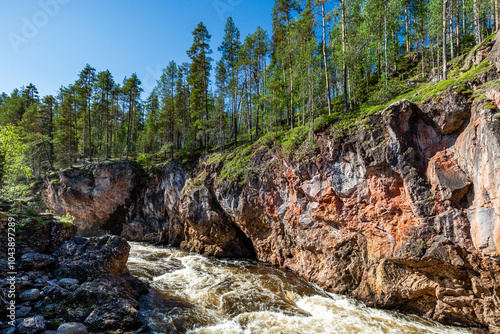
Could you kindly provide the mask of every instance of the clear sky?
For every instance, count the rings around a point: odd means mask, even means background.
[[[11,93],[13,89],[33,83],[38,89],[40,96],[51,94],[56,95],[61,85],[67,86],[75,81],[79,73],[87,63],[94,67],[97,71],[110,70],[116,82],[122,83],[124,77],[136,72],[142,82],[145,91],[143,98],[152,90],[164,67],[173,59],[179,64],[189,60],[186,54],[192,43],[192,32],[200,21],[204,22],[212,36],[211,45],[213,52],[212,58],[219,59],[221,54],[216,50],[222,41],[224,27],[228,16],[232,16],[243,38],[254,31],[259,25],[271,34],[271,16],[273,0],[52,0],[0,0],[0,92]]]

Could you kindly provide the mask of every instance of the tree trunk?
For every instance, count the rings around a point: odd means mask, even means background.
[[[436,72],[437,76],[437,80],[439,81],[441,80],[440,63],[441,59],[440,52],[439,41],[439,37],[438,35],[436,39],[437,53],[437,58],[436,56],[437,62],[437,70]]]
[[[291,123],[291,127],[292,131],[294,127],[294,103],[293,96],[294,90],[293,81],[292,64],[291,57],[289,57],[290,78],[290,109]]]
[[[109,117],[109,95],[110,94],[106,93],[106,117],[105,125],[106,129],[106,159],[109,159],[110,153],[109,146],[110,136]]]
[[[89,95],[87,104],[88,112],[88,129],[89,147],[89,161],[92,161],[92,144],[91,125],[91,105],[90,107],[91,100]]]
[[[386,7],[384,7],[384,41],[385,59],[385,72],[386,72],[385,77],[386,91],[388,87],[388,64],[387,45],[387,28],[386,11]]]
[[[405,3],[405,17],[406,39],[406,52],[408,56],[409,59],[411,55],[411,43],[410,38],[411,38],[410,34],[409,19],[409,5],[407,0]]]
[[[429,46],[431,51],[432,67],[432,73],[435,73],[436,71],[435,61],[434,54],[434,47],[430,44]]]
[[[459,30],[460,24],[460,0],[456,0],[456,20],[455,31],[456,45],[456,49],[457,57],[460,53],[460,28]],[[494,0],[497,1],[499,0]]]
[[[49,122],[48,127],[49,147],[49,160],[50,166],[52,170],[54,169],[53,164],[53,154],[54,146],[52,140],[53,142],[53,106],[51,102],[49,106]]]
[[[84,162],[86,160],[87,146],[87,113],[86,109],[84,110],[83,111],[84,116],[83,135],[83,158]]]
[[[499,11],[498,0],[494,0],[494,4],[495,18],[495,30],[496,32],[499,28]]]
[[[443,51],[443,79],[446,80],[447,78],[447,50],[447,37],[446,39],[447,31],[447,4],[448,0],[443,0],[443,31],[442,35],[443,41],[442,39]]]
[[[343,71],[343,86],[344,104],[345,112],[348,112],[347,89],[347,73],[346,58],[345,60],[346,54],[346,27],[345,6],[345,0],[341,0],[342,14],[342,53],[343,57],[342,61]]]
[[[381,28],[381,15],[379,14],[378,34],[378,39],[377,54],[378,58],[377,67],[378,78],[380,81],[381,77],[381,47],[382,49],[381,42],[382,37]],[[343,17],[345,16],[344,12],[342,13]],[[343,0],[344,3],[345,0]]]
[[[450,43],[451,55],[451,59],[454,59],[455,57],[454,48],[454,44],[452,20],[452,13],[451,8],[449,8],[449,22],[450,26],[449,29]],[[450,7],[451,7],[452,3],[450,3]]]
[[[237,143],[238,132],[237,117],[237,104],[236,89],[238,86],[238,77],[236,74],[235,79],[233,82],[235,83],[235,87],[233,87],[233,113],[234,133],[234,146],[236,149]]]
[[[474,20],[475,36],[476,40],[476,44],[480,44],[482,40],[481,34],[480,17],[478,5],[478,0],[474,0],[473,3]]]
[[[324,2],[322,2],[322,10],[323,40],[323,58],[324,60],[325,78],[327,92],[327,96],[328,108],[329,115],[331,115],[332,111],[331,105],[330,86],[328,75],[327,57],[326,48],[326,22],[325,17],[326,15]]]
[[[128,124],[127,135],[126,154],[126,159],[128,162],[129,158],[130,142],[131,133],[132,119],[132,112],[133,106],[132,101],[132,97],[130,97],[129,102],[130,103],[129,107]]]
[[[78,156],[78,128],[77,109],[76,97],[77,96],[73,95],[74,107],[73,105],[74,117],[74,134],[75,132],[74,141],[74,153],[75,151],[74,161],[72,158],[72,164],[77,162]]]

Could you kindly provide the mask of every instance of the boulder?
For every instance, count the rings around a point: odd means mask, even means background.
[[[90,165],[83,168],[71,168],[45,177],[46,190],[44,194],[44,201],[48,208],[53,210],[55,214],[60,215],[69,214],[75,217],[75,224],[78,230],[78,235],[83,236],[101,235],[109,232],[119,235],[129,207],[132,202],[133,194],[137,182],[136,165],[128,162],[104,163],[96,165]]]
[[[27,301],[32,301],[36,300],[40,297],[41,293],[39,289],[29,289],[31,290],[27,290],[19,294],[19,299],[24,302]]]
[[[107,305],[99,306],[85,319],[84,324],[93,331],[99,331],[112,330],[118,328],[122,330],[127,330],[136,329],[142,325],[139,312],[129,303],[125,300],[115,300],[108,304]]]
[[[448,135],[454,133],[460,129],[470,117],[471,111],[471,101],[466,94],[465,96],[463,93],[452,88],[450,88],[438,97],[431,97],[419,106],[425,118],[434,128],[439,134]]]
[[[427,173],[431,182],[436,199],[440,201],[445,201],[449,200],[457,205],[467,192],[471,184],[471,180],[459,166],[455,158],[448,153],[442,151],[438,153],[430,160]]]
[[[46,325],[44,317],[40,316],[36,316],[29,318],[23,319],[20,323],[17,328],[18,332],[22,334],[32,334],[36,333],[41,332],[46,328]]]
[[[79,282],[77,279],[67,278],[62,278],[58,283],[59,286],[66,289],[69,289],[71,286],[79,284]]]
[[[78,304],[80,309],[89,311],[81,320],[92,331],[98,331],[122,329],[135,329],[142,326],[138,310],[139,308],[138,298],[140,293],[144,293],[148,290],[141,281],[127,275],[120,277],[114,276],[110,274],[104,274],[100,278],[84,283],[75,290],[71,294],[68,298],[69,302]],[[80,315],[71,314],[72,319],[79,318],[80,320]]]
[[[97,277],[104,273],[110,273],[114,275],[121,275],[127,273],[126,263],[128,258],[130,247],[125,239],[116,236],[106,235],[107,236],[88,238],[76,237],[64,244],[59,251],[55,253],[57,257],[56,270],[57,275],[62,277],[73,278],[83,282]]]
[[[58,330],[57,330],[56,334],[88,334],[87,327],[81,323],[72,322],[70,323],[65,323],[59,326]]]
[[[29,268],[38,269],[43,268],[50,265],[54,263],[55,261],[54,257],[53,257],[49,255],[36,253],[28,253],[22,255],[21,260],[23,267],[29,269]]]
[[[16,310],[15,314],[16,318],[23,318],[25,317],[31,312],[32,308],[28,306],[22,306],[22,307],[17,310]]]

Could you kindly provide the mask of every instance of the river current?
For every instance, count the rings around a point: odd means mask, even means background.
[[[442,325],[424,318],[366,307],[362,303],[344,296],[328,293],[313,284],[307,282],[295,275],[255,261],[243,260],[209,258],[175,248],[156,246],[143,243],[132,243],[128,264],[131,274],[150,282],[150,293],[142,298],[142,316],[155,333],[201,333],[254,334],[371,333],[408,333],[412,334],[433,333],[470,333],[466,330]]]

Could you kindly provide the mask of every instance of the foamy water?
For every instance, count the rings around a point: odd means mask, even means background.
[[[187,252],[174,248],[154,246],[142,243],[130,243],[132,247],[128,263],[128,267],[133,275],[149,281],[151,285],[150,293],[142,301],[144,318],[155,333],[229,333],[233,334],[274,333],[278,334],[347,333],[469,333],[467,330],[445,326],[423,318],[370,308],[355,300],[346,297],[328,293],[292,274],[254,261],[215,259]]]

